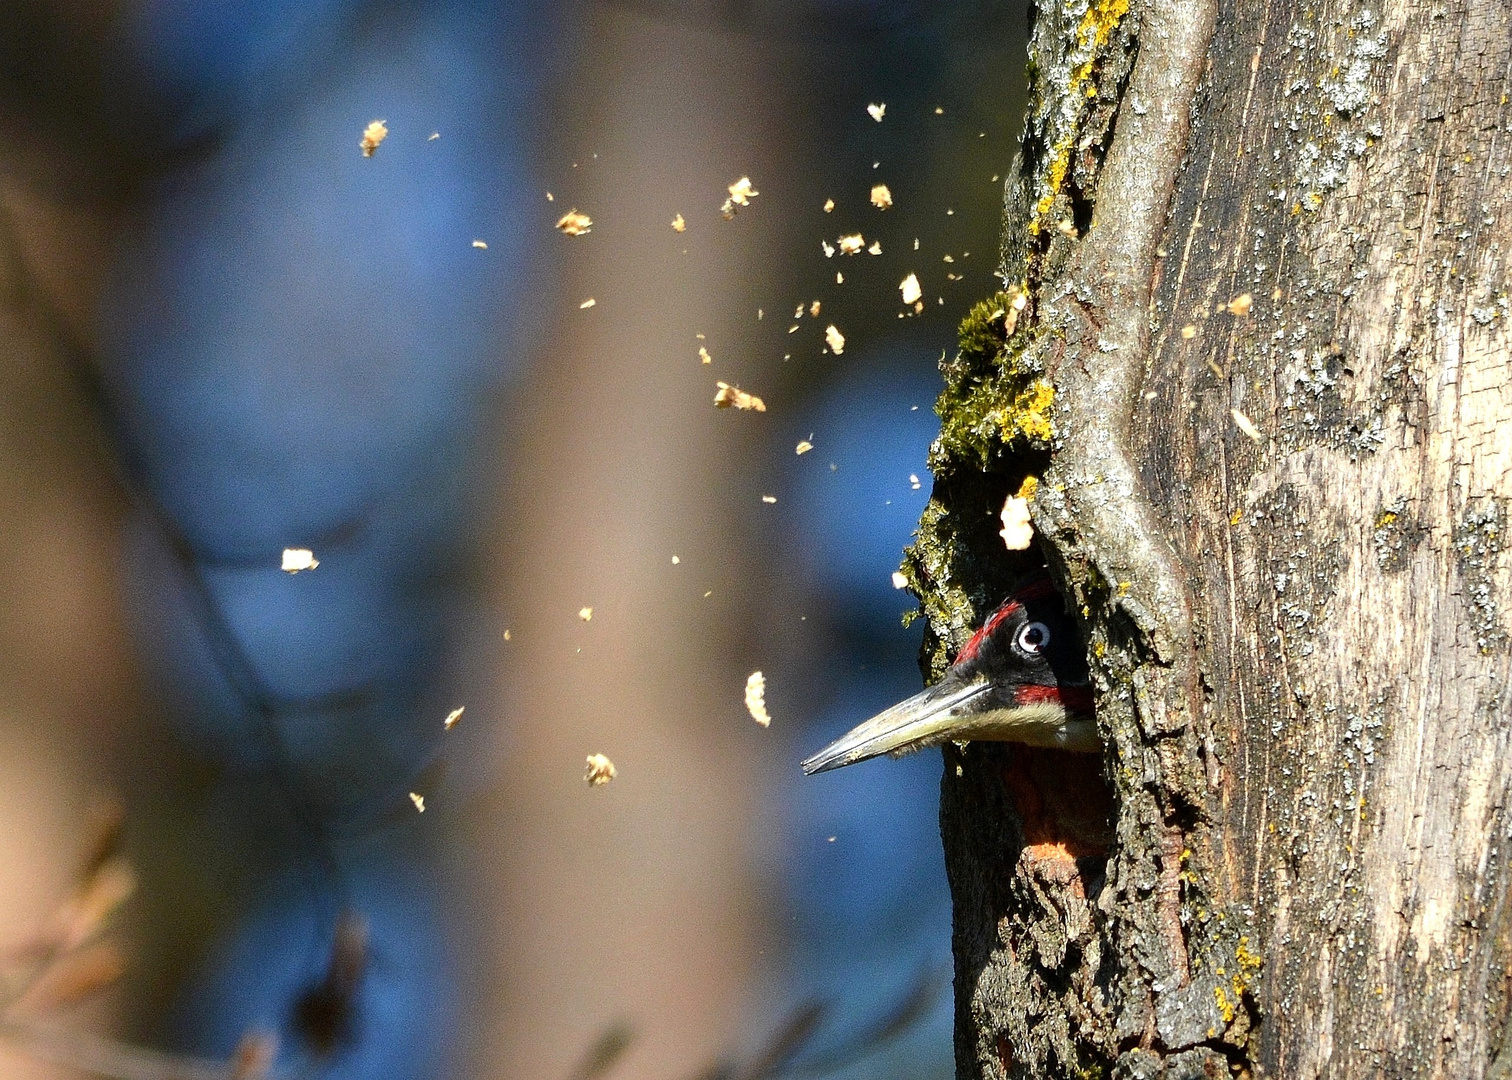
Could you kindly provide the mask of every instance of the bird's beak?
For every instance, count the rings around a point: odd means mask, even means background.
[[[959,708],[990,689],[991,683],[984,681],[967,682],[948,672],[936,685],[879,713],[802,762],[803,773],[810,775],[842,767],[908,747],[932,744],[943,739],[960,724]]]

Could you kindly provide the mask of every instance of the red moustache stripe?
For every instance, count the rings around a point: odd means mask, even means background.
[[[1093,694],[1090,688],[1035,685],[1026,685],[1018,688],[1015,695],[1015,703],[1019,706],[1026,706],[1038,704],[1058,704],[1072,712],[1091,712],[1093,708]]]

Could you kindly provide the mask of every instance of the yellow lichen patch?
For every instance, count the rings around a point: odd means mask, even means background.
[[[1076,47],[1073,53],[1074,62],[1069,71],[1066,100],[1074,101],[1096,97],[1097,87],[1090,82],[1098,57],[1129,10],[1128,0],[1093,0],[1081,20],[1076,31]],[[1071,158],[1078,136],[1077,125],[1073,123],[1055,139],[1040,190],[1041,194],[1035,205],[1028,227],[1031,236],[1038,236],[1043,226],[1043,220],[1050,212],[1063,189],[1070,170]]]

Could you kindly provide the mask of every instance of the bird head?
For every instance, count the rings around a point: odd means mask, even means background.
[[[802,763],[805,774],[823,772],[884,754],[899,754],[949,741],[1014,741],[1038,746],[1090,752],[1099,749],[1086,653],[1061,597],[1048,576],[1041,575],[1021,587],[988,616],[938,683],[867,720]]]

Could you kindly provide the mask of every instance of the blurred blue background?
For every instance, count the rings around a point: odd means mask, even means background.
[[[127,924],[138,954],[110,1021],[129,1037],[222,1059],[251,1031],[275,1034],[282,1066],[332,1078],[572,1075],[606,1029],[632,1032],[614,1076],[737,1075],[805,1001],[827,1010],[784,1070],[861,1077],[950,1076],[950,910],[937,829],[939,758],[933,752],[803,779],[800,757],[919,686],[919,627],[902,627],[912,599],[890,581],[927,498],[938,362],[967,306],[994,289],[999,196],[1022,116],[1022,8],[979,0],[901,5],[855,2],[512,4],[438,0],[251,3],[138,0],[100,11],[37,0],[0,15],[0,98],[11,400],[24,403],[0,430],[8,555],[39,534],[89,568],[67,618],[38,630],[35,616],[66,592],[56,568],[5,559],[14,612],[0,623],[5,726],[81,732],[34,763],[64,809],[92,784],[122,791],[144,885]],[[775,722],[765,733],[740,708],[745,674],[762,669]],[[714,411],[715,378],[763,395],[763,414]],[[761,193],[729,223],[718,218],[725,185],[748,173]],[[613,785],[588,791],[579,762],[602,750],[621,767]],[[857,230],[882,253],[827,257],[820,244]],[[278,568],[284,547],[312,548],[320,567],[293,576]],[[568,239],[551,225],[579,205],[595,220],[589,235]],[[897,285],[911,271],[925,283],[923,311],[902,307]],[[391,133],[370,158],[356,144],[378,117]],[[59,654],[88,690],[60,696]],[[910,1020],[882,1038],[869,1034],[910,1000]],[[16,828],[67,833],[39,811]],[[895,205],[880,211],[867,196],[885,181]],[[824,347],[826,325],[844,330],[842,355]],[[468,707],[454,734],[440,722],[459,703]]]

